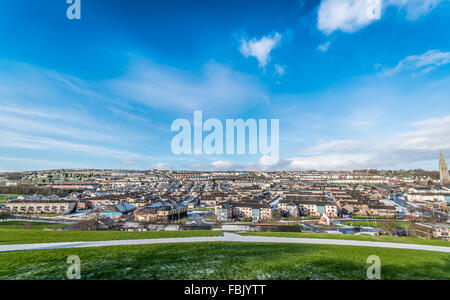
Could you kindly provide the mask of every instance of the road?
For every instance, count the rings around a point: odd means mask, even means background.
[[[178,238],[149,239],[131,240],[98,241],[90,242],[68,242],[56,243],[34,244],[12,245],[0,245],[0,252],[25,251],[39,250],[95,247],[114,246],[137,245],[177,243],[215,242],[238,242],[261,243],[279,243],[302,244],[333,245],[353,246],[374,247],[402,249],[433,251],[450,253],[450,247],[412,244],[407,244],[363,241],[347,240],[320,239],[300,238],[265,237],[259,236],[242,236],[232,233],[224,233],[224,235],[219,237],[200,237]]]

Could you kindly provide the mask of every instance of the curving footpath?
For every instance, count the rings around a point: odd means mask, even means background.
[[[130,240],[97,241],[89,242],[69,242],[53,243],[33,244],[11,245],[0,245],[0,252],[24,251],[58,249],[81,248],[95,247],[116,246],[142,245],[153,244],[187,243],[208,242],[237,242],[260,243],[278,243],[301,244],[333,245],[350,246],[375,247],[416,250],[443,252],[450,253],[450,247],[413,244],[409,244],[365,241],[345,240],[301,238],[266,237],[258,236],[242,236],[232,233],[224,233],[223,237],[199,237],[177,238],[148,239]]]

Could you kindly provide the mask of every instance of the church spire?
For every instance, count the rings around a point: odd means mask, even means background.
[[[450,177],[449,175],[447,163],[446,163],[441,149],[440,152],[440,160],[439,165],[440,181],[442,185],[446,185],[450,184]]]

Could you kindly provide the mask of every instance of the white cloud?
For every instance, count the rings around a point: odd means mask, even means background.
[[[385,76],[391,76],[402,71],[407,70],[413,70],[415,75],[420,74],[428,73],[435,69],[439,67],[450,63],[450,52],[442,52],[438,50],[430,50],[423,54],[417,55],[409,56],[399,62],[395,67],[389,68],[384,67],[382,71],[378,74]]]
[[[91,129],[78,127],[63,121],[56,122],[50,119],[30,119],[29,116],[22,116],[9,112],[5,113],[0,105],[0,118],[2,121],[0,128],[5,128],[11,131],[20,132],[25,132],[29,134],[48,135],[57,136],[63,138],[75,139],[87,141],[98,141],[111,142],[117,139],[117,138],[111,135],[104,134],[100,132],[96,132]]]
[[[211,165],[213,168],[223,170],[228,170],[233,168],[234,167],[234,163],[230,161],[218,160],[219,161],[212,162]]]
[[[448,117],[440,118],[434,118],[421,121],[414,123],[413,125],[417,127],[440,127],[445,126],[450,124],[450,116],[446,116]]]
[[[331,44],[329,41],[325,43],[318,46],[318,50],[322,52],[327,52]]]
[[[278,32],[268,36],[264,36],[260,39],[254,38],[250,40],[242,39],[241,42],[240,51],[246,58],[250,57],[254,57],[258,60],[260,68],[265,68],[270,60],[270,54],[272,50],[279,46],[282,36]]]
[[[124,160],[130,159],[141,160],[149,160],[154,158],[133,151],[123,150],[124,144],[131,144],[142,137],[119,126],[103,121],[97,114],[90,112],[84,102],[108,100],[96,93],[88,83],[76,78],[37,67],[13,62],[0,61],[0,126],[0,132],[2,139],[1,150],[7,149],[8,153],[28,153],[35,158],[54,156],[60,159],[67,159],[66,167],[80,165],[71,161],[84,157],[107,159],[112,158]],[[45,159],[35,159],[35,163],[30,166],[46,163]],[[58,165],[63,166],[61,162],[54,162]],[[22,158],[21,162],[26,163]]]
[[[322,143],[305,149],[303,153],[316,153],[312,156],[290,159],[291,163],[291,167],[302,167],[302,169],[344,169],[367,168],[392,168],[398,165],[437,159],[437,154],[439,149],[450,150],[450,116],[440,118],[436,118],[425,120],[412,124],[413,130],[401,133],[389,139],[377,141],[353,140],[341,140]]]
[[[276,64],[274,67],[275,71],[275,76],[280,77],[284,76],[286,73],[286,66],[284,66]]]
[[[364,141],[352,140],[336,140],[338,141],[333,141],[321,143],[317,145],[306,148],[301,152],[308,153],[320,153],[332,150],[338,152],[351,152],[371,149],[372,143]]]
[[[13,170],[12,172],[20,171],[39,170],[43,170],[63,168],[78,168],[89,167],[77,163],[73,163],[65,161],[46,160],[32,159],[17,157],[4,156],[0,156],[0,160],[3,166],[7,166]],[[9,172],[1,170],[0,172]]]
[[[323,0],[320,6],[318,14],[318,28],[326,34],[330,34],[338,30],[349,33],[357,31],[373,22],[375,19],[369,17],[368,13],[369,7],[368,2],[364,0]]]
[[[152,169],[159,170],[170,170],[174,167],[171,164],[167,163],[161,163],[163,162],[155,164],[152,167]]]
[[[200,161],[202,162],[191,162],[182,166],[182,168],[190,170],[209,171],[227,171],[242,170],[246,169],[247,166],[243,164],[239,164],[233,161],[225,160],[217,160],[212,162],[208,162],[204,160]]]
[[[106,146],[94,145],[83,143],[76,141],[68,141],[61,139],[51,138],[40,136],[18,133],[14,133],[10,131],[0,131],[3,141],[2,146],[4,148],[26,149],[37,150],[54,150],[57,152],[69,152],[82,153],[97,157],[125,158],[147,160],[153,159],[153,157],[137,153]]]
[[[182,70],[154,64],[147,61],[138,60],[132,63],[127,73],[121,78],[111,81],[108,86],[117,96],[133,103],[138,103],[155,108],[161,108],[173,111],[186,111],[190,112],[194,110],[213,111],[225,111],[234,108],[249,107],[265,100],[259,95],[265,95],[265,90],[258,80],[253,77],[233,70],[227,67],[214,62],[206,64],[201,71],[200,75]]]
[[[189,167],[201,170],[229,170],[270,171],[289,170],[293,171],[312,170],[351,170],[371,168],[392,169],[408,166],[415,168],[422,163],[426,163],[431,161],[431,165],[437,164],[439,150],[450,151],[450,115],[440,118],[433,118],[414,123],[411,130],[404,132],[383,140],[340,140],[324,142],[307,148],[299,156],[281,159],[270,167],[265,164],[266,157],[261,157],[257,162],[244,164],[237,164],[232,161],[215,161],[209,165],[205,164],[193,165]]]
[[[407,18],[411,20],[415,20],[421,16],[427,14],[441,3],[448,0],[385,0],[385,5],[388,6],[392,5],[397,7],[401,9],[405,9],[407,14]]]
[[[405,10],[407,19],[414,20],[428,13],[435,8],[442,2],[447,0],[379,0],[367,1],[369,0],[322,0],[318,14],[318,29],[328,35],[336,31],[342,31],[348,33],[352,33],[357,31],[380,19],[385,11],[389,7],[394,7],[400,10]],[[377,3],[381,4],[377,6]]]
[[[287,167],[292,170],[317,170],[321,171],[328,170],[351,170],[364,168],[370,165],[371,159],[372,159],[371,155],[365,154],[335,154],[331,155],[321,155],[288,159],[291,164]]]

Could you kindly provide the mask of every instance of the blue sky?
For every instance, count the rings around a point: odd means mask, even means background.
[[[280,162],[269,169],[286,170],[349,170],[365,168],[412,168],[437,169],[439,149],[450,156],[450,0],[381,0],[380,19],[368,18],[368,2],[361,0],[199,1],[81,0],[81,20],[69,20],[66,16],[67,5],[64,0],[42,1],[15,0],[0,2],[0,130],[3,138],[0,147],[0,171],[65,168],[149,169],[154,168],[222,170],[244,169],[264,170],[260,155],[173,155],[169,144],[176,133],[170,131],[171,122],[179,118],[193,119],[194,110],[202,110],[204,118],[231,119],[280,119]]]

